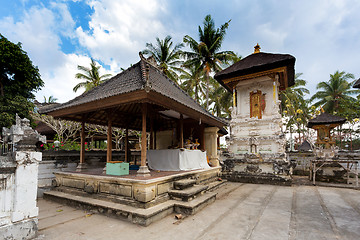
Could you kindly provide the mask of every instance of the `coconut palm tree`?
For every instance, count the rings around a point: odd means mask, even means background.
[[[44,96],[44,103],[56,103],[56,102],[58,99],[54,97],[52,95],[47,98]]]
[[[286,127],[290,132],[290,138],[292,139],[293,126],[295,125],[299,135],[298,139],[301,140],[301,133],[305,134],[307,130],[306,125],[310,117],[309,108],[309,101],[304,98],[305,94],[309,94],[309,90],[305,87],[307,83],[306,80],[300,78],[303,73],[295,73],[295,84],[291,87],[284,90],[280,93],[281,104],[282,114],[287,120]]]
[[[80,88],[85,88],[85,92],[99,85],[107,80],[111,77],[111,74],[105,74],[100,76],[99,70],[101,66],[96,66],[97,64],[95,60],[91,58],[90,68],[88,68],[84,66],[79,65],[77,66],[78,70],[80,70],[84,72],[82,73],[76,73],[75,78],[79,79],[83,79],[86,81],[78,83],[73,89],[74,93],[75,92]]]
[[[281,105],[282,109],[286,109],[286,100],[294,102],[300,102],[304,100],[305,93],[306,94],[310,94],[309,90],[305,87],[307,83],[307,81],[303,79],[299,78],[304,74],[302,73],[296,73],[295,76],[295,82],[293,86],[287,88],[280,93]]]
[[[187,35],[183,39],[184,43],[190,47],[191,51],[183,52],[187,59],[183,66],[189,66],[199,64],[204,70],[206,78],[206,110],[209,106],[209,92],[210,88],[209,84],[210,72],[213,71],[217,72],[221,70],[221,64],[226,63],[235,55],[232,51],[220,51],[227,29],[231,20],[227,22],[220,26],[220,28],[215,28],[215,24],[213,19],[212,19],[211,15],[207,15],[204,20],[203,24],[203,28],[199,25],[199,42]]]
[[[157,36],[156,40],[156,44],[154,45],[151,43],[146,43],[146,49],[142,51],[143,54],[153,56],[163,72],[171,79],[176,82],[178,77],[176,72],[180,70],[179,66],[183,63],[179,60],[181,53],[180,49],[184,46],[183,43],[176,44],[172,49],[173,43],[171,40],[172,36],[167,35],[164,40],[160,40]]]
[[[228,118],[231,116],[231,112],[230,107],[231,109],[233,99],[232,94],[219,84],[215,79],[211,78],[210,77],[211,90],[209,94],[209,97],[211,109],[210,108],[211,113],[219,117],[223,117]]]
[[[350,73],[336,71],[334,74],[330,74],[330,79],[326,82],[322,82],[318,83],[317,88],[319,91],[314,94],[311,98],[310,101],[319,100],[313,104],[316,106],[323,106],[324,111],[332,114],[337,113],[341,116],[346,110],[346,106],[349,106],[351,102],[355,102],[357,100],[351,95],[359,94],[359,90],[352,89],[352,81],[348,82],[349,80],[354,79],[354,75]]]
[[[201,104],[201,100],[204,95],[204,72],[202,68],[200,68],[200,65],[192,65],[188,67],[181,71],[180,79],[182,82],[180,86],[186,92],[199,103]]]

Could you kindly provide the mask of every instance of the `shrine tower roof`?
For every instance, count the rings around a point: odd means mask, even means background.
[[[323,112],[325,113],[322,113],[318,116],[317,117],[310,120],[309,121],[307,127],[311,128],[314,126],[318,125],[335,124],[342,124],[346,122],[346,119],[342,117],[329,114],[330,113]]]
[[[280,68],[286,68],[286,83],[284,83],[284,88],[289,87],[294,85],[294,72],[295,57],[289,54],[279,54],[260,52],[260,46],[256,45],[254,53],[246,57],[235,63],[229,67],[220,72],[216,73],[214,77],[219,83],[229,90],[234,86],[230,84],[226,80],[254,74]]]

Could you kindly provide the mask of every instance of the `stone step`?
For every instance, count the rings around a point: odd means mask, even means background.
[[[133,223],[145,226],[147,226],[153,222],[163,218],[170,214],[174,212],[175,201],[171,200],[167,201],[146,209],[142,208],[138,208],[123,204],[106,201],[89,197],[80,196],[58,191],[50,191],[44,193],[44,199],[52,200],[60,203],[94,212],[132,222]]]
[[[88,197],[80,196],[58,191],[50,191],[44,193],[44,199],[54,201],[59,203],[97,213],[127,221],[140,225],[147,226],[154,222],[163,218],[175,212],[187,215],[193,215],[216,200],[217,193],[209,192],[205,193],[189,202],[170,200],[146,209],[142,208],[138,208],[131,206]]]
[[[178,190],[180,190],[184,189],[189,188],[196,184],[196,180],[194,179],[183,179],[181,180],[175,181],[174,184],[174,188]]]
[[[58,191],[73,195],[75,195],[97,199],[111,202],[118,203],[131,206],[137,208],[149,208],[166,201],[170,199],[169,195],[168,194],[164,194],[160,196],[159,196],[153,200],[145,203],[140,202],[128,197],[111,194],[105,193],[101,193],[91,194],[87,193],[84,191],[77,189],[74,188],[61,186],[62,187],[57,187],[52,190],[57,191]]]
[[[175,189],[168,192],[171,198],[174,199],[180,199],[183,201],[189,201],[193,199],[199,195],[200,194],[201,194],[208,189],[208,186],[206,185],[195,185],[192,187],[181,190],[177,190]]]
[[[207,191],[213,191],[219,188],[228,181],[226,180],[219,180],[212,182],[208,184],[207,183],[208,187]]]
[[[175,204],[174,208],[176,213],[180,213],[186,215],[193,215],[195,214],[208,205],[212,203],[216,200],[216,197],[217,193],[209,192],[207,192],[188,202],[180,201],[176,201]]]

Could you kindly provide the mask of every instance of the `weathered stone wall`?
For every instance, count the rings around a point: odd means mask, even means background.
[[[296,162],[296,166],[294,169],[293,174],[298,175],[308,176],[310,171],[310,166],[311,160],[314,160],[316,158],[314,152],[288,152],[289,160]],[[317,173],[317,180],[336,181],[343,181],[345,176],[346,171],[339,165],[341,164],[334,161],[334,163],[324,165]],[[354,151],[339,151],[335,159],[336,160],[355,160],[360,161],[360,152]]]
[[[295,161],[296,163],[296,165],[293,171],[293,174],[296,175],[301,175],[306,176],[304,175],[309,175],[310,161],[314,159],[315,159],[315,154],[314,156],[313,152],[288,152],[289,160]]]
[[[230,181],[238,182],[251,183],[263,184],[286,185],[291,185],[292,181],[292,170],[294,166],[293,163],[281,160],[281,158],[277,158],[275,154],[247,154],[241,155],[237,154],[235,158],[231,156],[225,159],[223,163],[222,177]]]
[[[27,119],[20,119],[17,115],[16,124],[9,129],[3,128],[3,134],[5,143],[13,146],[13,151],[9,152],[4,156],[0,156],[0,239],[31,239],[37,235],[38,209],[36,205],[36,201],[38,180],[38,165],[42,158],[42,152],[35,152],[35,144],[39,142],[46,142],[45,138],[41,136],[31,128]]]

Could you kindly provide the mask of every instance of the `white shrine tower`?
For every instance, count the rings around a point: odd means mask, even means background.
[[[233,93],[233,106],[230,124],[230,130],[229,151],[233,155],[234,171],[239,173],[287,175],[284,171],[288,162],[286,161],[285,150],[286,139],[282,131],[282,120],[280,112],[280,105],[279,92],[294,84],[294,70],[295,58],[288,54],[276,54],[260,52],[260,47],[257,43],[254,53],[248,56],[224,70],[215,75],[215,79],[225,87],[229,91]]]

